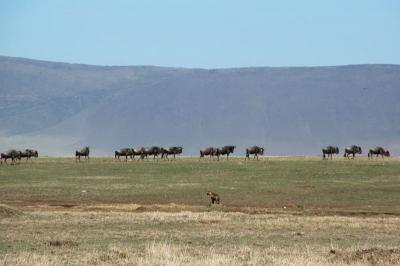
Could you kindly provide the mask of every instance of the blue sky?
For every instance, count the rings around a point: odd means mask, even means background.
[[[400,1],[396,0],[321,0],[263,1],[207,0],[195,1],[183,0],[103,1],[81,0],[25,0],[0,0],[0,55],[23,57],[54,61],[107,65],[150,65],[211,68],[257,66],[302,66],[380,63],[400,64]]]

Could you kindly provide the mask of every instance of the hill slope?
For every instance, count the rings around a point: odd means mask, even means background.
[[[242,154],[245,147],[254,144],[265,145],[269,154],[319,154],[321,146],[332,144],[341,147],[355,143],[367,147],[381,145],[389,147],[394,154],[400,151],[400,65],[357,65],[330,67],[256,68],[219,69],[215,70],[171,68],[144,66],[121,67],[115,66],[95,66],[48,62],[0,56],[0,148],[17,147],[35,147],[50,155],[66,155],[79,146],[89,144],[96,155],[112,154],[113,149],[124,146],[159,145],[183,145],[186,154],[197,154],[200,147],[211,145],[237,144],[238,154]]]

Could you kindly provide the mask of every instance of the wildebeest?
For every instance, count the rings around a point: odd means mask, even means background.
[[[230,152],[231,153],[233,153],[235,148],[237,147],[232,145],[228,145],[226,146],[225,146],[218,148],[219,154],[217,155],[219,158],[219,155],[227,155],[227,159],[229,159]]]
[[[83,156],[89,160],[89,156],[90,150],[88,146],[85,147],[80,150],[76,150],[75,152],[76,160],[78,159],[80,162],[80,157]]]
[[[352,159],[354,159],[355,155],[355,154],[359,153],[357,154],[362,154],[362,150],[360,146],[352,145],[346,148],[345,149],[344,157],[348,157],[346,158],[350,159],[349,156],[351,154],[353,155]]]
[[[158,156],[161,152],[161,148],[157,146],[151,146],[153,147],[148,147],[144,149],[143,156],[147,158],[149,155],[153,155],[153,156],[154,161],[157,156],[158,158]]]
[[[250,159],[250,154],[254,154],[254,158],[252,159],[257,159],[258,161],[258,155],[263,155],[264,153],[264,149],[263,147],[255,146],[251,146],[246,149],[246,158],[244,159]]]
[[[145,155],[144,156],[145,150],[145,148],[143,147],[135,147],[137,148],[132,148],[132,150],[133,156],[132,154],[133,160],[137,154],[138,155],[139,155],[141,159],[143,159]]]
[[[161,158],[165,158],[168,159],[168,155],[173,155],[175,160],[177,154],[181,154],[183,150],[184,149],[180,146],[172,146],[174,147],[165,148],[161,148]]]
[[[11,158],[12,162],[13,163],[14,163],[16,159],[21,159],[21,152],[14,149],[12,149],[7,151],[6,151],[0,154],[0,160],[1,162],[4,158],[4,161],[7,165],[7,159]]]
[[[36,157],[37,159],[38,155],[38,151],[37,150],[27,149],[23,150],[25,151],[21,151],[21,158],[26,158],[26,160],[31,159],[31,157]]]
[[[202,157],[209,155],[211,159],[212,156],[219,156],[219,149],[218,149],[214,147],[207,147],[200,150],[200,158],[204,158]]]
[[[133,153],[133,149],[129,148],[122,148],[118,150],[115,150],[115,158],[121,159],[120,158],[120,156],[125,156],[126,160],[124,161],[127,161],[128,157],[129,156],[132,160]]]
[[[326,158],[326,154],[328,155],[327,157],[332,159],[333,156],[331,155],[335,154],[339,154],[339,148],[337,147],[331,146],[327,146],[322,149],[323,157],[324,160]]]
[[[28,150],[30,154],[30,158],[33,157],[39,158],[38,157],[38,151],[37,150],[27,149],[26,150],[27,152]]]
[[[369,149],[368,157],[369,159],[373,159],[373,155],[376,155],[377,158],[380,154],[383,159],[385,157],[383,156],[390,157],[390,152],[379,146],[377,147],[376,147]]]

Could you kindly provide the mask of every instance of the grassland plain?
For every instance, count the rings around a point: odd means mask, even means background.
[[[233,158],[228,161],[200,160],[196,158],[186,158],[173,161],[135,161],[121,162],[108,158],[93,158],[87,163],[77,163],[71,158],[41,158],[35,161],[12,166],[0,165],[0,264],[6,265],[25,264],[49,265],[74,264],[202,265],[280,264],[293,265],[306,264],[317,265],[374,264],[378,265],[400,263],[400,159],[370,160],[363,158],[352,160],[337,159],[324,161],[319,158],[265,158],[260,161],[246,161],[242,158]],[[208,207],[207,190],[217,191],[223,200],[221,206]]]

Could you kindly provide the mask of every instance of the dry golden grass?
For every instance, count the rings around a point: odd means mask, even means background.
[[[9,215],[0,219],[0,265],[350,265],[391,265],[400,263],[400,218],[387,216],[361,217],[329,216],[302,216],[283,214],[252,214],[210,211],[210,212],[139,212],[127,211],[137,206],[125,204],[121,206],[97,206],[104,209],[100,211],[80,211],[72,210],[56,211],[44,208],[34,211],[27,211],[22,215]],[[113,211],[104,211],[110,207]]]

